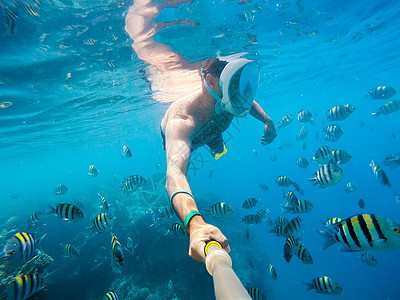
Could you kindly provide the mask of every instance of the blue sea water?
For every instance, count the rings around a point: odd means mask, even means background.
[[[279,131],[275,142],[265,147],[260,143],[264,125],[250,117],[235,120],[224,136],[229,152],[216,162],[205,148],[193,152],[188,174],[200,211],[221,200],[230,204],[235,211],[229,219],[204,218],[219,227],[229,240],[234,269],[245,286],[258,288],[270,299],[317,299],[328,297],[306,290],[304,283],[323,275],[332,276],[344,289],[337,299],[400,299],[400,292],[397,286],[400,250],[372,253],[380,263],[374,268],[363,264],[356,253],[340,252],[335,245],[324,252],[320,250],[322,239],[312,230],[322,227],[321,220],[331,217],[345,218],[358,213],[377,213],[400,223],[400,205],[395,202],[393,191],[376,180],[368,163],[373,159],[382,165],[386,154],[399,152],[399,112],[374,118],[370,115],[389,100],[373,100],[366,96],[367,91],[381,85],[389,85],[400,91],[399,71],[400,67],[400,4],[396,1],[241,1],[199,1],[164,10],[158,18],[164,21],[187,19],[200,23],[197,27],[175,26],[157,33],[156,39],[167,44],[191,61],[247,51],[261,63],[261,77],[256,99],[276,124],[284,115],[306,109],[313,113],[316,125],[310,126],[305,148],[294,139],[301,127],[297,120]],[[101,299],[108,290],[117,291],[121,299],[214,299],[213,282],[204,265],[194,262],[188,255],[188,238],[165,234],[172,223],[154,219],[151,212],[166,204],[159,199],[149,201],[140,194],[122,195],[119,189],[125,177],[136,173],[146,177],[165,173],[166,164],[159,131],[160,122],[168,106],[152,100],[150,87],[143,74],[144,64],[131,49],[132,41],[124,30],[126,13],[132,1],[0,1],[0,103],[13,102],[0,107],[0,215],[2,244],[16,231],[26,230],[28,216],[35,211],[48,211],[48,205],[78,200],[84,204],[85,220],[66,222],[54,216],[43,217],[39,227],[31,231],[36,237],[48,233],[40,247],[56,260],[48,271],[56,270],[48,279],[46,290],[33,297],[39,299]],[[268,224],[246,225],[241,220],[248,212],[240,206],[249,197],[261,198],[258,208],[269,207],[273,219],[281,215],[282,189],[274,183],[278,175],[286,175],[298,183],[305,193],[302,197],[313,203],[315,209],[304,215],[302,241],[313,257],[313,265],[305,265],[295,258],[289,265],[282,257],[284,238],[268,233]],[[343,168],[344,174],[339,184],[321,190],[308,181],[319,167],[312,159],[317,148],[325,144],[348,151],[353,157]],[[111,235],[107,232],[92,236],[89,227],[94,216],[100,212],[98,192],[106,196],[117,219],[113,230],[123,244],[129,235],[137,244],[134,254],[125,253],[126,263],[120,268],[111,263]],[[328,124],[325,114],[332,106],[352,103],[357,110],[347,119],[339,123],[345,133],[336,143],[323,140],[322,127]],[[81,248],[80,256],[72,260],[64,258],[61,243],[70,243]],[[399,170],[384,166],[394,189],[400,192]],[[12,34],[5,18],[7,8],[16,6],[18,13]],[[346,193],[342,187],[351,180],[360,186],[355,193]],[[300,169],[295,163],[300,155],[311,161],[308,169]],[[129,159],[120,157],[124,143],[131,148],[133,157]],[[55,195],[54,189],[60,182],[69,188],[65,195]],[[270,262],[277,268],[278,280],[272,281],[268,271]],[[91,163],[101,172],[94,179],[86,173]],[[269,185],[268,192],[259,188],[260,183]],[[365,199],[365,208],[360,208],[357,201]],[[167,289],[170,279],[173,283],[173,292]],[[27,7],[33,8],[38,14],[30,14]],[[391,100],[400,100],[397,93]]]

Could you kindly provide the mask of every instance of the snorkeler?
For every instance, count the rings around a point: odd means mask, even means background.
[[[205,262],[204,248],[207,242],[214,240],[218,241],[229,254],[230,249],[227,239],[218,228],[206,222],[199,212],[187,179],[187,171],[192,151],[204,145],[209,147],[214,158],[216,159],[228,152],[221,134],[228,128],[234,117],[242,117],[249,114],[264,123],[264,133],[261,141],[264,146],[271,143],[277,135],[274,124],[270,118],[257,103],[253,101],[259,80],[259,72],[256,63],[238,54],[225,57],[213,58],[198,62],[190,63],[168,46],[153,39],[154,34],[161,29],[176,24],[197,25],[189,21],[181,20],[166,23],[154,22],[155,17],[159,14],[164,7],[175,7],[181,3],[191,3],[191,0],[168,0],[154,4],[151,0],[135,0],[126,17],[126,30],[134,42],[132,46],[138,57],[148,64],[146,72],[153,91],[153,98],[159,102],[172,103],[161,122],[161,133],[167,158],[166,188],[172,204],[190,237],[189,255],[198,262]]]

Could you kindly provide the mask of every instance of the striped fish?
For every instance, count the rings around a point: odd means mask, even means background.
[[[275,222],[275,224],[279,226],[282,225],[286,225],[290,222],[289,221],[285,216],[279,216]]]
[[[335,142],[343,135],[343,131],[340,126],[336,125],[329,125],[323,130],[325,134],[324,137],[324,139],[331,142]]]
[[[123,158],[131,158],[132,156],[132,155],[131,151],[127,145],[123,145],[122,159]]]
[[[112,239],[111,237],[111,239],[112,255],[114,259],[119,265],[123,265],[124,261],[124,258],[123,249],[120,242],[119,243],[118,239],[115,234],[111,232]]]
[[[378,260],[373,256],[367,252],[366,252],[359,256],[359,257],[363,263],[364,263],[369,266],[374,267],[376,267],[378,264]]]
[[[260,224],[261,222],[261,220],[259,216],[258,215],[250,214],[251,215],[246,215],[242,220],[244,223],[249,225],[254,224]]]
[[[107,292],[103,299],[104,300],[118,300],[118,296],[117,293],[110,291],[108,292]]]
[[[93,219],[92,224],[93,222],[92,229],[98,232],[103,232],[109,230],[113,225],[115,221],[115,217],[112,214],[104,212],[99,214]]]
[[[167,233],[172,232],[178,235],[180,235],[185,236],[186,234],[185,230],[181,224],[179,223],[174,223],[169,229]]]
[[[227,204],[223,202],[217,202],[208,209],[205,209],[206,214],[204,215],[212,215],[215,217],[222,218],[226,218],[231,216],[233,212],[233,210],[230,205]]]
[[[281,208],[283,213],[291,212],[292,213],[305,213],[310,212],[313,208],[313,204],[307,200],[299,200],[297,205],[291,205],[287,203],[282,204],[282,206]]]
[[[252,299],[253,300],[265,300],[267,299],[264,294],[259,290],[261,289],[255,288],[247,288],[247,291],[250,296]]]
[[[389,154],[385,156],[384,163],[385,166],[389,166],[393,168],[396,168],[400,166],[400,153],[395,153],[397,154]]]
[[[135,247],[134,241],[133,241],[131,237],[128,237],[126,243],[126,247],[125,247],[128,252],[132,254],[133,254]]]
[[[7,242],[0,256],[1,261],[3,261],[9,264],[16,264],[18,265],[23,264],[28,261],[32,258],[37,254],[38,245],[45,235],[37,240],[35,240],[31,234],[24,232],[18,232],[11,238]]]
[[[354,192],[358,189],[358,185],[352,182],[348,182],[344,187],[344,190],[348,193]]]
[[[65,194],[68,190],[67,186],[66,186],[62,184],[58,184],[55,189],[55,193],[56,195],[60,195]]]
[[[286,236],[285,231],[285,229],[286,225],[276,225],[270,229],[269,232],[271,233],[275,233],[275,235],[280,236]]]
[[[172,205],[168,205],[168,206],[161,208],[158,209],[158,213],[163,221],[168,221],[175,216],[175,212],[173,207]]]
[[[100,198],[100,200],[102,204],[101,208],[106,209],[104,210],[108,210],[110,205],[108,203],[106,199],[103,195],[99,194],[98,195]]]
[[[328,163],[332,156],[332,151],[330,147],[326,145],[324,145],[317,149],[317,150],[313,158],[313,160],[320,164],[323,164]]]
[[[378,86],[378,87],[371,89],[367,94],[367,96],[369,96],[373,99],[388,99],[392,97],[397,93],[395,89],[393,87],[389,86]]]
[[[65,255],[65,257],[69,257],[70,258],[75,257],[80,255],[80,251],[74,246],[70,244],[65,244],[60,243],[61,247],[63,247]]]
[[[334,224],[339,223],[343,220],[342,219],[338,217],[332,217],[334,218],[325,219],[327,220],[323,221],[324,226],[329,227],[329,226]]]
[[[329,277],[325,276],[323,276],[312,280],[311,283],[305,283],[307,287],[307,290],[310,290],[315,289],[317,293],[329,295],[338,295],[342,292],[342,288],[339,284]]]
[[[260,219],[261,220],[266,220],[268,215],[270,214],[270,210],[266,208],[261,208],[263,209],[258,210],[256,214]]]
[[[378,110],[374,113],[371,114],[376,117],[382,114],[383,114],[387,115],[400,110],[400,101],[398,100],[393,100],[395,101],[391,101],[378,108]]]
[[[293,114],[288,114],[284,116],[283,116],[281,120],[279,122],[275,127],[277,129],[283,128],[287,126],[292,122],[294,117]]]
[[[122,193],[133,193],[135,192],[142,186],[146,183],[146,179],[142,176],[140,175],[134,175],[130,176],[123,181],[121,189]]]
[[[332,150],[332,162],[337,164],[340,165],[344,164],[350,161],[351,157],[352,158],[350,154],[343,150]]]
[[[277,278],[277,273],[273,265],[271,263],[269,266],[269,272],[272,280],[276,280]]]
[[[249,198],[245,200],[242,205],[243,208],[248,209],[255,207],[259,202],[260,201],[254,198]]]
[[[35,275],[32,274],[28,275],[22,275],[18,276],[9,283],[4,290],[0,295],[1,299],[14,300],[24,300],[29,298],[33,295],[40,291],[44,288],[43,277],[40,275],[35,274]]]
[[[303,157],[299,157],[296,162],[299,167],[302,168],[307,168],[309,165],[309,163],[307,159]]]
[[[285,187],[289,187],[292,183],[292,181],[286,176],[278,176],[276,180],[275,179],[275,183],[276,183],[280,186]]]
[[[330,163],[324,165],[315,173],[315,177],[309,179],[311,182],[312,180],[314,185],[319,184],[320,188],[324,188],[335,185],[339,182],[343,174],[343,170],[338,166],[332,162],[328,162]]]
[[[28,220],[28,224],[32,227],[33,227],[37,226],[40,222],[40,216],[44,213],[42,212],[33,212],[30,216]]]
[[[371,167],[376,178],[380,183],[389,187],[390,189],[391,185],[391,184],[384,170],[376,163],[372,160],[370,164],[370,168]]]
[[[313,261],[310,253],[303,245],[299,244],[298,243],[295,247],[295,251],[294,251],[296,255],[299,259],[301,261],[305,264],[313,264]]]
[[[297,206],[298,204],[298,199],[296,195],[291,191],[289,191],[283,194],[285,195],[282,197],[285,197],[289,206]]]
[[[309,133],[309,131],[307,127],[303,126],[302,126],[299,132],[300,133],[297,133],[295,137],[296,137],[296,141],[298,142],[298,141],[306,139]]]
[[[50,210],[48,214],[55,214],[65,220],[75,220],[84,218],[84,214],[79,207],[68,203],[59,203],[61,204],[57,204],[55,208],[54,208],[50,206]]]
[[[324,239],[321,249],[324,250],[336,243],[341,243],[341,251],[376,250],[391,250],[400,247],[400,226],[387,218],[383,216],[372,214],[357,214],[332,225],[327,226],[328,231],[315,231],[322,235]]]
[[[284,233],[285,236],[293,235],[297,233],[298,233],[302,226],[303,220],[304,219],[300,216],[298,216],[293,219],[285,226]]]
[[[340,106],[336,106],[329,110],[327,114],[327,117],[329,121],[339,121],[347,119],[355,110],[356,109],[353,105],[349,104],[347,104]]]
[[[285,243],[283,247],[283,256],[287,263],[289,263],[291,260],[293,256],[293,252],[294,248],[297,244],[298,243],[296,239],[292,236],[288,236]]]
[[[88,174],[93,177],[96,177],[97,176],[99,172],[95,166],[94,165],[90,165],[89,167],[89,171]]]
[[[301,124],[304,123],[305,123],[311,120],[312,118],[312,113],[307,110],[300,110],[297,115],[298,119]]]

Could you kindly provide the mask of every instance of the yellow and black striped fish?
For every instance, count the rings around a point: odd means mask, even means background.
[[[262,293],[260,289],[256,288],[247,288],[247,291],[250,296],[252,299],[253,300],[265,300],[267,299],[263,293]]]
[[[276,180],[275,181],[279,186],[288,187],[292,184],[292,181],[286,176],[278,176]]]
[[[332,217],[334,218],[325,219],[327,220],[323,221],[324,226],[329,227],[329,226],[334,224],[339,223],[343,220],[342,219],[338,217]]]
[[[307,286],[307,290],[310,290],[315,289],[317,293],[329,295],[338,295],[342,292],[342,288],[339,284],[329,277],[325,276],[323,276],[312,280],[311,283],[305,283]]]
[[[309,121],[312,120],[312,113],[307,110],[303,110],[305,109],[298,111],[298,117],[297,115],[299,122],[302,123],[300,124],[305,123]]]
[[[335,142],[343,135],[343,131],[339,125],[329,125],[323,130],[325,134],[324,137],[324,139],[331,142]]]
[[[115,219],[115,218],[112,214],[103,212],[99,214],[94,218],[92,224],[93,222],[92,229],[93,229],[98,232],[103,232],[109,230],[113,226]]]
[[[122,159],[123,158],[131,158],[132,156],[131,150],[130,149],[127,145],[123,145]]]
[[[326,145],[324,145],[317,149],[317,150],[313,158],[313,160],[320,164],[323,164],[328,163],[332,156],[332,151],[330,147]]]
[[[389,187],[390,189],[391,185],[391,184],[388,177],[386,173],[379,164],[378,164],[372,160],[370,164],[370,168],[371,167],[376,178],[380,183]]]
[[[357,214],[341,221],[341,222],[326,226],[327,231],[321,230],[316,232],[320,234],[324,237],[324,242],[320,249],[324,250],[336,243],[340,243],[343,251],[360,250],[391,250],[400,247],[400,226],[389,219],[383,216],[372,214]]]
[[[254,198],[249,198],[247,199],[243,202],[242,207],[246,209],[249,209],[256,206],[259,202],[260,201]]]
[[[337,163],[335,164],[341,165],[346,163],[349,162],[352,157],[349,153],[343,150],[337,149],[339,150],[332,150],[332,162]]]
[[[215,217],[222,218],[226,218],[232,215],[233,211],[233,210],[230,205],[227,204],[223,202],[217,202],[208,209],[205,209],[206,213],[206,215],[212,215]]]
[[[55,189],[55,194],[57,195],[61,195],[65,194],[68,190],[67,186],[66,186],[62,184],[58,184]]]
[[[40,216],[44,213],[42,212],[33,212],[30,216],[28,220],[28,224],[33,227],[37,226],[40,222]]]
[[[242,218],[242,220],[244,223],[249,225],[254,224],[260,224],[262,220],[261,220],[259,216],[254,214],[249,214],[251,215],[246,215],[246,216]]]
[[[371,89],[367,94],[367,96],[369,96],[373,99],[388,99],[392,97],[397,93],[395,89],[393,87],[389,86],[378,86],[378,87]]]
[[[352,182],[348,182],[344,187],[344,189],[347,193],[351,193],[356,191],[358,189],[358,185]]]
[[[298,142],[298,141],[306,139],[309,133],[309,131],[307,127],[303,126],[302,127],[298,133],[297,133],[295,137],[296,137],[296,141]]]
[[[54,208],[50,206],[50,210],[48,214],[55,214],[65,220],[75,220],[84,218],[84,215],[80,208],[72,204],[66,203],[59,203],[61,204],[57,204],[55,208]]]
[[[260,219],[261,220],[266,220],[268,215],[270,214],[270,210],[266,208],[261,208],[263,209],[258,210],[256,214]]]
[[[135,192],[142,186],[146,183],[146,179],[142,176],[140,175],[134,175],[130,176],[123,181],[121,189],[122,193],[133,193]]]
[[[275,127],[277,129],[283,128],[287,126],[293,121],[293,116],[294,118],[293,114],[288,114],[284,116],[283,116],[281,120],[279,122]]]
[[[294,252],[299,259],[301,261],[305,264],[313,264],[313,261],[310,252],[301,244],[297,244],[295,247]]]
[[[290,221],[285,225],[284,234],[286,236],[294,235],[294,234],[298,233],[302,226],[303,220],[304,219],[300,216],[298,216],[296,217]]]
[[[112,237],[111,239],[112,253],[114,259],[119,265],[123,265],[124,261],[124,257],[122,245],[121,244],[114,233],[111,233]]]
[[[269,272],[272,279],[272,280],[276,280],[277,278],[277,273],[274,266],[271,263],[269,266]]]
[[[70,258],[81,255],[80,254],[80,251],[74,246],[68,243],[64,245],[65,244],[60,243],[61,247],[63,247],[65,256],[66,257]]]
[[[285,197],[287,201],[288,205],[293,206],[297,206],[298,204],[298,199],[294,192],[290,191],[289,191],[285,193],[284,193],[283,197]]]
[[[287,263],[289,263],[291,260],[293,256],[293,250],[296,244],[298,243],[296,239],[292,236],[288,236],[283,247],[283,256]]]
[[[98,194],[100,198],[102,204],[101,208],[106,209],[104,210],[108,210],[110,205],[108,203],[106,199],[103,195],[99,194]]]
[[[378,260],[373,256],[370,253],[366,252],[359,256],[359,257],[363,263],[364,263],[369,266],[374,267],[376,267],[378,264]]]
[[[89,171],[88,174],[93,177],[96,177],[99,173],[99,172],[95,166],[94,165],[90,165],[89,167]]]
[[[282,204],[281,208],[283,213],[291,212],[292,213],[305,213],[310,212],[313,208],[313,204],[307,200],[299,200],[297,203],[297,205],[291,205],[288,203],[286,203]]]
[[[382,114],[383,114],[387,115],[400,110],[400,101],[398,100],[395,100],[391,101],[378,108],[378,110],[374,113],[371,114],[376,117]]]
[[[340,106],[336,106],[329,110],[327,114],[327,117],[329,121],[339,121],[347,119],[355,110],[355,108],[353,105],[349,104],[347,104]]]
[[[18,276],[12,281],[8,284],[1,294],[1,299],[16,300],[24,300],[29,298],[33,295],[40,291],[44,288],[43,279],[42,275],[36,275],[31,274],[29,275],[22,275]]]
[[[307,168],[309,165],[309,163],[307,159],[303,157],[299,157],[296,162],[299,167],[302,168]]]
[[[24,232],[17,232],[13,237],[9,239],[2,252],[0,256],[0,260],[10,264],[23,264],[28,261],[32,258],[37,255],[37,246],[40,242],[45,236],[43,236],[36,241],[31,234]]]
[[[181,224],[179,223],[174,223],[169,229],[167,233],[172,232],[179,235],[183,235],[182,236],[186,235],[185,230]]]
[[[315,174],[315,177],[309,179],[311,182],[312,180],[314,185],[319,184],[320,188],[324,188],[335,185],[339,182],[342,177],[343,173],[343,170],[338,166],[332,162],[331,161],[319,168]]]
[[[110,291],[108,292],[107,292],[103,299],[104,300],[118,300],[118,296],[117,293]]]

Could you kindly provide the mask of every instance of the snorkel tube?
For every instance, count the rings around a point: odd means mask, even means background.
[[[207,270],[213,277],[215,296],[217,300],[251,300],[251,298],[232,268],[232,261],[229,255],[221,246],[217,241],[211,241],[206,244],[204,251],[205,251],[206,256],[205,262]]]

